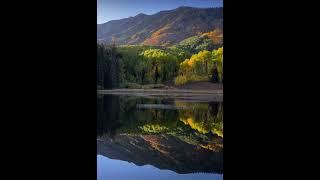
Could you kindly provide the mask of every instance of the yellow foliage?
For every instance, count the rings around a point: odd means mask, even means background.
[[[194,59],[189,59],[191,60],[187,61],[188,65],[192,67],[193,66],[194,66],[196,60]]]
[[[175,81],[175,85],[182,85],[188,82],[188,80],[187,76],[178,76],[176,77],[174,83]]]
[[[190,126],[192,129],[196,130],[201,133],[206,134],[210,132],[219,136],[223,138],[223,111],[222,106],[219,106],[219,111],[216,115],[212,115],[211,113],[210,106],[207,104],[196,104],[192,105],[183,103],[184,102],[175,101],[176,106],[184,106],[188,107],[187,109],[183,110],[179,110],[180,117],[180,121],[181,121],[186,125]]]
[[[211,31],[207,33],[202,34],[202,36],[206,36],[212,40],[213,42],[213,43],[217,44],[222,43],[223,39],[223,33],[221,29],[216,29],[213,31]]]
[[[210,130],[210,129],[207,128],[200,122],[195,121],[192,117],[190,117],[186,119],[181,119],[185,124],[190,126],[191,128],[196,130],[201,133],[205,134],[211,131]]]
[[[218,136],[223,138],[223,131],[217,129],[213,129],[212,131],[213,133],[218,135]]]
[[[222,150],[223,146],[222,142],[221,144],[219,143],[213,143],[215,144],[211,144],[203,145],[201,143],[200,147],[210,150],[214,151],[218,151]]]
[[[176,77],[174,83],[175,81],[175,85],[181,85],[185,84],[189,82],[202,81],[207,81],[210,79],[206,76],[202,76],[196,75],[190,74],[192,75],[180,75]]]
[[[148,38],[141,44],[150,45],[156,45],[160,43],[163,38],[167,37],[168,33],[167,30],[170,28],[166,26],[162,28],[153,33],[150,38]]]

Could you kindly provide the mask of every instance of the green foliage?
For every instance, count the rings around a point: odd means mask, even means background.
[[[149,84],[158,84],[174,79],[178,72],[179,64],[188,54],[180,50],[173,48],[168,49],[159,47],[151,46],[135,46],[123,46],[119,47],[119,52],[122,56],[121,64],[120,69],[121,84],[133,83],[142,84],[140,85]]]
[[[147,125],[143,125],[142,127],[138,127],[145,132],[153,133],[157,133],[164,132],[169,130],[170,129],[164,126],[158,125],[160,124],[155,124],[155,125],[153,124],[149,125],[149,124],[145,124]]]
[[[180,64],[183,60],[184,60],[190,57],[191,55],[191,53],[189,51],[177,48],[176,46],[171,46],[173,47],[169,47],[167,50],[168,52],[177,57],[177,58]]]
[[[158,83],[164,82],[170,80],[176,75],[178,68],[178,58],[172,54],[161,49],[150,49],[145,51],[141,54],[143,57],[144,63],[148,66],[146,67],[147,71],[147,78],[149,82]]]
[[[188,53],[189,54],[196,54],[200,52],[201,51],[206,50],[211,51],[218,48],[222,46],[222,43],[216,43],[207,35],[198,35],[186,39],[180,42],[179,44],[172,47],[183,51]]]
[[[142,60],[142,58],[140,54],[143,50],[151,48],[152,47],[144,46],[122,46],[120,47],[119,48],[119,52],[122,56],[122,62],[121,67],[122,71],[121,72],[120,77],[122,77],[122,83],[130,82],[131,83],[139,83],[139,84],[143,83],[143,76],[145,65]]]
[[[116,48],[107,48],[103,52],[98,44],[98,62],[104,66],[108,75],[104,78],[113,85],[109,87],[141,88],[157,88],[152,85],[148,86],[142,86],[149,84],[161,84],[173,80],[177,86],[194,81],[208,81],[213,74],[212,70],[216,67],[220,81],[223,77],[222,64],[222,55],[223,51],[222,48],[212,51],[202,50],[191,56],[190,51],[175,46],[167,48],[162,47],[129,45]],[[208,42],[212,41],[209,39],[201,41],[202,45],[198,47],[194,43],[200,42],[199,37],[193,37],[186,40],[183,42],[192,48],[199,49],[206,49],[207,47],[204,42]],[[201,36],[200,38],[206,37],[205,36]]]
[[[120,59],[120,55],[117,50],[117,49],[114,45],[110,46],[102,44],[97,44],[97,84],[101,89],[112,88],[118,87],[121,80],[120,73],[121,75],[120,64],[121,64]]]

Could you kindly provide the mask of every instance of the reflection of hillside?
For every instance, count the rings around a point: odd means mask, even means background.
[[[180,104],[172,99],[151,99],[132,97],[105,96],[98,99],[98,118],[97,135],[98,139],[97,143],[98,149],[97,153],[113,159],[117,159],[132,162],[138,165],[144,165],[149,164],[161,169],[167,169],[182,173],[205,172],[222,172],[223,130],[223,107],[221,103],[185,103],[180,105],[189,107],[186,109],[137,109],[136,104],[159,104],[178,105]]]
[[[97,154],[105,156],[109,158],[122,160],[130,162],[140,166],[149,164],[161,169],[166,169],[174,171],[181,174],[188,173],[204,172],[211,173],[223,173],[222,164],[222,149],[216,152],[203,148],[186,143],[170,135],[116,135],[112,138],[105,136],[98,138],[97,143]]]

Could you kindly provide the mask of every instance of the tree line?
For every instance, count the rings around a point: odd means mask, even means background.
[[[192,81],[209,80],[215,83],[223,82],[223,67],[222,65],[223,47],[211,51],[207,50],[203,50],[195,51],[187,50],[178,46],[166,47],[143,46],[133,45],[115,47],[115,45],[97,44],[97,84],[99,88],[107,89],[119,87],[126,83],[149,84],[159,84],[172,81],[177,85],[185,84]],[[195,54],[191,54],[192,51],[196,52]]]

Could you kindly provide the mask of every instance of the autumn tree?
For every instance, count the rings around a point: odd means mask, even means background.
[[[213,74],[213,76],[217,76],[218,80],[216,78],[213,78],[212,81],[216,82],[216,79],[218,83],[223,81],[223,47],[220,48],[212,51],[212,60],[214,64],[212,72]]]

